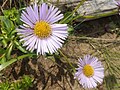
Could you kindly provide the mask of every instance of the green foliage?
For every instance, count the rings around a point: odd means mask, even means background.
[[[27,53],[27,51],[21,46],[21,42],[19,42],[19,39],[17,34],[16,29],[18,26],[19,25],[21,24],[20,19],[20,15],[18,10],[14,8],[13,8],[9,10],[3,10],[3,16],[0,16],[0,22],[1,26],[0,31],[0,65],[1,63],[0,67],[0,71],[1,70],[8,66],[14,62],[18,60],[19,57],[21,57],[25,56],[24,55],[18,56],[17,54]],[[28,54],[27,54],[27,57],[32,56]],[[24,58],[20,58],[22,59]],[[25,58],[26,56],[24,57]]]
[[[9,82],[7,81],[4,83],[0,83],[0,89],[3,90],[9,90],[10,86]]]
[[[107,90],[111,90],[114,89],[115,85],[116,87],[118,83],[117,84],[116,76],[114,75],[109,75],[105,77],[105,82]],[[109,82],[109,83],[108,84],[108,82]]]
[[[69,25],[68,26],[68,30],[69,34],[72,34],[74,30],[73,26]]]
[[[29,76],[26,76],[26,75],[22,77],[22,79],[12,82],[8,82],[8,81],[1,83],[0,84],[0,90],[28,90],[28,88],[32,86],[33,80],[34,79]]]
[[[19,60],[22,60],[23,58],[30,57],[34,55],[35,56],[37,54],[26,54],[24,55],[19,56],[16,58],[8,60],[10,61],[5,62],[0,65],[0,72],[2,70],[13,63]],[[3,60],[4,62],[4,57]],[[1,59],[1,61],[2,61],[2,60]]]

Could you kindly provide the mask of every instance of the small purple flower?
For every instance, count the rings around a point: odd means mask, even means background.
[[[113,0],[114,3],[118,6],[120,6],[120,0]]]
[[[63,14],[59,14],[62,13],[54,6],[50,5],[50,6],[45,3],[44,3],[40,5],[35,4],[32,6],[27,7],[25,11],[22,11],[21,18],[21,22],[22,20],[24,24],[20,26],[20,29],[17,29],[18,33],[19,34],[21,39],[20,41],[24,41],[24,42],[23,46],[27,46],[26,50],[33,51],[36,49],[37,50],[37,54],[41,54],[44,55],[46,53],[51,53],[51,54],[57,51],[57,49],[58,49],[62,47],[62,44],[67,37],[68,35],[67,28],[68,30],[67,24],[58,24],[56,23],[64,17]]]
[[[97,61],[99,60],[95,57],[91,57],[90,55],[86,55],[82,60],[80,57],[79,61],[77,71],[74,76],[74,78],[78,79],[79,83],[84,87],[82,88],[95,88],[97,85],[97,83],[101,83],[100,84],[103,82],[104,74],[104,70],[103,66],[102,66],[100,61]]]

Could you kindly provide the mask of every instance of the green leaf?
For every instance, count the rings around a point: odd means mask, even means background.
[[[8,17],[2,16],[0,18],[1,22],[5,25],[6,29],[6,33],[10,33],[11,31],[11,30],[15,29],[15,27],[12,21],[7,18]]]
[[[73,26],[69,25],[68,26],[68,32],[71,34],[74,30]]]
[[[0,48],[0,55],[4,54],[6,50],[2,48]]]
[[[35,54],[24,54],[26,55],[22,55],[17,58],[13,59],[10,60],[0,65],[0,71],[4,69],[5,68],[18,60],[22,60],[23,58],[30,57],[34,55],[37,55]]]
[[[32,86],[32,83],[34,79],[25,75],[24,77],[23,75],[23,80],[22,81],[23,87],[27,89],[28,87]]]
[[[12,41],[9,45],[9,46],[6,51],[7,60],[8,59],[10,59],[13,46],[13,45]]]
[[[16,44],[16,48],[17,48],[24,53],[28,53],[27,52],[17,41],[14,41],[15,46]]]
[[[2,41],[3,47],[7,47],[7,42],[4,38]]]
[[[11,12],[10,10],[3,10],[4,17],[5,16],[9,16]]]
[[[6,62],[6,60],[5,56],[1,57],[0,58],[0,64],[2,64]]]
[[[13,34],[14,36],[17,31],[15,29],[13,30],[9,33],[9,37],[13,37]]]
[[[0,90],[9,90],[10,84],[7,80],[6,82],[2,83],[0,83]]]

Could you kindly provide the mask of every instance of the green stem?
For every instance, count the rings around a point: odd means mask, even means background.
[[[70,62],[67,57],[63,54],[61,50],[59,50],[59,53],[64,57],[66,61],[71,67],[74,73],[76,72],[75,68]]]
[[[72,21],[78,19],[78,20],[82,18],[82,19],[86,19],[84,21],[93,19],[97,19],[103,17],[105,17],[117,14],[118,12],[118,10],[116,9],[114,10],[109,11],[111,12],[102,13],[95,15],[80,15],[82,14],[78,15],[72,19]]]
[[[69,19],[77,10],[86,0],[82,0],[73,11],[71,14],[61,21],[59,22],[61,23],[65,23],[65,21]]]
[[[90,15],[82,16],[80,17],[87,19],[85,20],[97,19],[103,17],[105,17],[117,14],[118,12],[118,10],[116,9],[111,11],[110,12],[98,14],[96,15]]]

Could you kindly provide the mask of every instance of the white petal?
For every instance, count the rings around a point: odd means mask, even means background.
[[[61,39],[60,40],[62,43],[64,39],[65,40],[67,38],[68,34],[67,33],[65,34],[60,34],[53,31],[53,33],[52,31],[53,36],[57,38],[57,37]]]
[[[104,72],[104,68],[94,68],[95,72],[96,71],[102,72],[100,71]]]
[[[52,54],[54,51],[52,47],[53,46],[49,40],[48,38],[47,41],[47,46],[50,53]]]
[[[63,29],[61,28],[65,29],[67,26],[67,24],[53,24],[51,25],[52,29],[60,28]]]
[[[34,12],[36,20],[39,20],[38,8],[37,4],[35,3],[34,7],[33,7],[35,14]]]
[[[37,39],[35,45],[35,49],[37,49],[39,41],[39,38],[37,37],[35,38]]]
[[[45,54],[46,51],[48,53],[49,52],[47,46],[47,40],[45,39],[46,40],[43,39],[41,43],[42,45],[41,44],[42,48],[42,54]]]
[[[48,13],[49,15],[47,19],[48,22],[58,10],[58,8],[56,8],[53,6],[52,6],[49,12],[51,13]],[[55,8],[55,9],[54,10],[54,8]]]
[[[48,23],[48,18],[52,11],[54,7],[51,5],[50,6],[47,12],[47,14],[45,19]]]
[[[30,38],[34,36],[33,34],[27,33],[29,34],[21,35],[22,37],[20,38],[23,38],[19,41],[26,41],[30,39]],[[25,35],[26,35],[26,36],[25,37]]]
[[[84,67],[85,65],[84,61],[80,58],[79,61],[78,66]]]
[[[40,6],[39,10],[40,14],[40,20],[45,20],[46,18],[47,13],[48,9],[48,5],[44,3]]]
[[[31,16],[30,16],[24,11],[22,11],[23,15],[25,15],[26,18],[29,19],[30,22],[34,23],[34,20],[32,20]]]
[[[96,72],[98,71],[94,72],[94,76],[96,76],[100,78],[103,78],[104,76],[104,72]]]
[[[50,24],[52,24],[60,20],[64,17],[63,14],[61,14],[57,16],[53,18],[53,17],[48,21],[52,23]]]
[[[19,19],[28,25],[29,25],[32,29],[34,25],[28,20],[30,19],[28,19],[22,14],[21,18]]]
[[[28,47],[29,51],[33,51],[35,48],[35,44],[37,39],[35,35],[32,40],[32,38],[31,37],[32,41],[29,45]]]
[[[24,35],[28,34],[26,35],[30,34],[28,35],[33,34],[33,31],[29,29],[23,30],[25,29],[17,29],[19,35],[20,34]]]
[[[101,84],[103,81],[104,80],[96,76],[92,76],[94,77],[92,78]]]
[[[51,48],[52,49],[52,53],[51,54],[56,51],[57,47],[56,49],[56,43],[50,38],[46,40],[48,41],[47,45],[48,43],[48,48]]]
[[[34,12],[38,12],[38,10],[34,11],[32,7],[30,6],[26,8],[26,10],[28,14],[34,22],[38,21],[38,18],[36,18],[36,13]]]
[[[89,78],[92,85],[91,89],[92,88],[93,88],[97,86],[97,84],[93,78]]]
[[[37,51],[37,55],[40,54],[42,54],[41,51],[42,53],[41,48],[41,39],[38,40]]]

